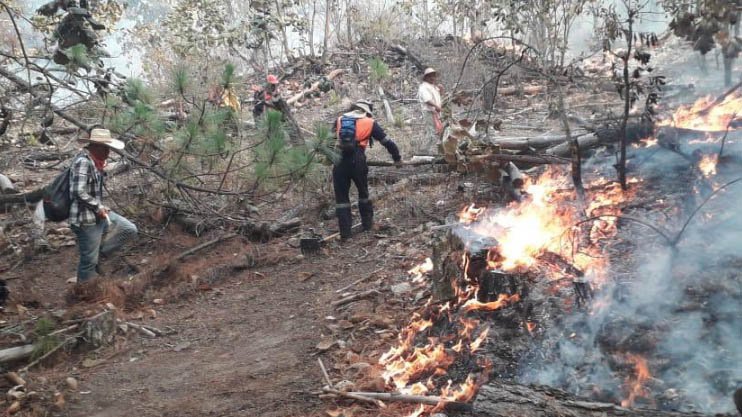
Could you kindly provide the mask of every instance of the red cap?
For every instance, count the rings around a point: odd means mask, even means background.
[[[279,82],[278,78],[274,75],[273,74],[269,74],[267,77],[267,82],[270,84],[278,84]]]

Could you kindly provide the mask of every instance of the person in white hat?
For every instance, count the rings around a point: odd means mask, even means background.
[[[423,113],[423,121],[425,128],[425,137],[421,145],[420,151],[429,152],[434,152],[436,144],[443,128],[440,116],[442,110],[441,87],[437,82],[437,72],[432,68],[428,68],[424,71],[423,80],[418,89],[418,97]]]
[[[84,283],[101,274],[99,263],[99,255],[111,255],[125,243],[137,236],[137,227],[126,218],[113,212],[102,203],[104,176],[104,168],[111,149],[123,150],[125,143],[111,137],[110,131],[103,129],[92,129],[89,136],[77,140],[86,145],[74,159],[70,171],[70,192],[71,202],[69,220],[70,228],[76,235],[80,256],[77,272],[77,283]]]
[[[388,138],[384,130],[373,117],[373,104],[366,100],[360,100],[351,105],[351,111],[343,114],[337,120],[334,126],[338,141],[337,147],[340,152],[340,158],[334,164],[332,174],[336,205],[336,212],[341,240],[346,240],[350,238],[352,233],[352,213],[349,193],[351,184],[355,184],[358,192],[358,207],[362,226],[365,231],[372,230],[374,213],[368,185],[368,168],[365,154],[366,148],[371,147],[374,139],[383,145],[398,167],[401,163],[401,157],[398,147],[392,139]]]

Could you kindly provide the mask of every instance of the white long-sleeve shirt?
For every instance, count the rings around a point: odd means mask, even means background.
[[[430,83],[424,81],[420,84],[417,97],[421,105],[421,110],[428,112],[432,112],[436,110],[436,108],[427,103],[432,102],[439,107],[442,105],[441,95],[438,87]]]

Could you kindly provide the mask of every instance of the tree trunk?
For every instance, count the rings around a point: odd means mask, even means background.
[[[309,32],[309,47],[310,51],[309,52],[311,57],[315,58],[314,39],[315,24],[317,4],[317,0],[313,0],[312,5],[312,10],[310,27]]]
[[[330,34],[330,25],[332,10],[332,4],[333,0],[326,0],[325,9],[325,13],[324,32],[323,41],[322,60],[323,64],[327,64],[328,52],[327,54]]]
[[[282,0],[275,0],[276,10],[278,19],[280,26],[280,30],[282,38],[282,43],[284,51],[284,54],[290,61],[293,57],[289,45],[287,33],[287,28],[285,23],[283,9]]]
[[[672,412],[644,409],[627,409],[611,403],[595,402],[577,398],[570,394],[560,390],[547,387],[534,387],[498,382],[493,382],[482,386],[473,405],[473,414],[477,417],[699,417],[704,415],[699,413],[690,413]]]
[[[354,49],[353,48],[353,44],[352,23],[352,11],[353,7],[350,0],[346,0],[346,25],[348,40],[348,45],[350,50]]]

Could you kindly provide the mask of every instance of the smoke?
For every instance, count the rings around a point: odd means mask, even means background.
[[[646,359],[652,378],[643,383],[647,396],[638,398],[635,405],[671,410],[713,413],[733,412],[732,392],[742,384],[742,293],[742,258],[739,251],[742,240],[742,214],[736,209],[742,206],[742,182],[715,195],[693,219],[676,248],[671,248],[655,233],[640,225],[622,222],[619,237],[621,252],[612,248],[611,281],[602,287],[588,311],[576,311],[568,315],[563,322],[545,331],[541,343],[522,359],[520,382],[557,386],[579,395],[610,401],[619,401],[626,398],[627,375],[634,375],[626,355],[635,353]],[[693,209],[703,202],[713,188],[742,175],[738,167],[733,164],[719,166],[719,172],[704,189],[686,160],[656,147],[633,152],[632,160],[641,162],[633,174],[645,179],[646,195],[666,200],[667,208],[662,216],[656,209],[640,209],[628,214],[673,231],[679,230]],[[738,143],[727,143],[728,155],[738,154],[742,149]],[[740,142],[742,133],[730,133],[731,142]],[[601,167],[601,162],[591,162],[594,168]],[[671,207],[684,207],[679,212]]]

